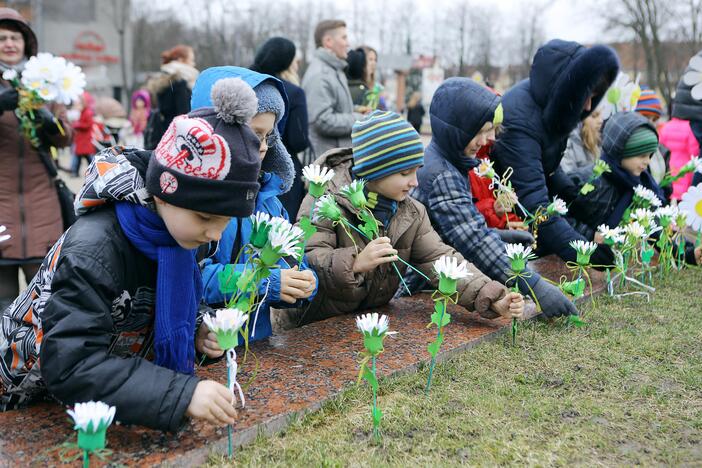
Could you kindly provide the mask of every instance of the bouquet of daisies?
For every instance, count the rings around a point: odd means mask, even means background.
[[[54,101],[67,105],[79,98],[83,92],[86,85],[86,80],[81,68],[62,58],[48,53],[39,53],[38,55],[30,58],[21,73],[14,70],[6,70],[1,77],[7,81],[18,91],[19,97],[18,106],[16,113],[20,121],[20,126],[24,134],[35,148],[41,145],[37,132],[38,128],[34,114],[48,103]]]

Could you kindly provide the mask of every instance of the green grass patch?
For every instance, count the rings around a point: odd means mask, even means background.
[[[604,296],[598,297],[596,307],[585,306],[584,318],[589,324],[581,329],[565,325],[563,321],[548,324],[535,321],[521,325],[517,348],[511,347],[508,333],[436,365],[430,396],[423,395],[428,365],[416,372],[380,381],[379,404],[384,413],[381,444],[372,443],[369,388],[365,385],[349,389],[314,413],[293,422],[281,435],[258,438],[254,443],[235,452],[235,463],[245,465],[292,466],[533,465],[623,466],[650,465],[700,466],[702,462],[702,308],[702,272],[698,269],[675,274],[660,286],[649,303],[639,296],[618,300]],[[218,455],[210,456],[210,466],[227,466],[228,460]]]

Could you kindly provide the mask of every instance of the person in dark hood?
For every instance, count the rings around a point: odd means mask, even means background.
[[[598,227],[603,224],[609,227],[615,227],[626,221],[625,212],[630,206],[634,196],[636,187],[641,186],[651,191],[663,204],[667,203],[664,193],[648,170],[652,157],[658,148],[658,135],[654,125],[645,117],[635,112],[622,112],[615,114],[607,120],[603,133],[603,153],[601,157],[611,167],[611,172],[606,173],[592,183],[596,189],[584,195],[580,194],[577,199],[580,209],[571,212],[566,219],[587,239],[602,244],[604,240],[598,231]],[[696,249],[692,243],[686,241],[685,250],[686,262],[693,265],[699,262],[702,246]]]
[[[559,167],[571,131],[595,109],[620,71],[616,53],[608,47],[600,45],[587,48],[577,43],[554,39],[542,46],[535,55],[528,79],[523,80],[505,93],[502,101],[505,115],[502,132],[492,152],[498,171],[503,172],[509,167],[513,167],[512,183],[523,206],[533,214],[539,206],[546,207],[553,196],[557,195],[569,203],[577,196],[578,188]],[[572,240],[583,239],[562,217],[551,217],[539,226],[537,255],[555,254],[567,261],[575,261],[575,251],[568,245]],[[612,252],[605,246],[600,246],[592,257],[593,263],[601,265],[612,264]]]
[[[306,98],[304,90],[300,86],[300,79],[298,73],[299,61],[295,44],[287,38],[275,37],[266,41],[257,52],[251,70],[277,77],[282,81],[289,105],[286,114],[286,127],[280,131],[283,144],[291,156],[295,171],[294,181],[290,190],[278,197],[292,220],[296,219],[300,205],[306,193],[301,177],[302,165],[300,157],[310,146],[308,131],[308,118]]]
[[[505,244],[498,231],[487,227],[484,217],[477,210],[473,202],[468,172],[479,164],[476,154],[480,148],[494,138],[495,123],[499,124],[500,97],[468,78],[449,78],[437,89],[430,106],[430,118],[432,130],[432,139],[425,152],[425,164],[418,172],[418,186],[411,195],[425,205],[433,226],[445,242],[453,247],[491,279],[505,283],[509,276],[509,262],[505,255]],[[552,316],[577,314],[575,307],[558,289],[543,279],[536,272],[530,272],[530,278],[520,281],[519,286],[521,293],[535,295],[545,315]],[[523,242],[530,244],[533,240],[529,234],[521,231],[507,231],[512,237],[504,239],[509,242]]]

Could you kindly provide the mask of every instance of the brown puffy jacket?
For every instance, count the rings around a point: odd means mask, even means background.
[[[20,261],[34,258],[41,260],[64,231],[60,207],[53,179],[49,175],[39,153],[21,133],[18,119],[12,110],[0,113],[0,225],[7,226],[7,233],[12,236],[9,240],[0,244],[0,265],[5,261]],[[65,108],[60,105],[53,105],[51,109],[61,124],[66,134],[42,139],[47,143],[56,147],[65,147],[71,143],[71,127],[65,116]],[[10,86],[6,81],[0,81],[0,86]]]
[[[315,224],[318,232],[306,244],[306,253],[309,265],[317,272],[319,279],[319,289],[315,300],[305,312],[302,321],[307,322],[385,305],[392,299],[400,284],[400,279],[390,264],[385,264],[368,273],[356,274],[351,270],[357,254],[356,247],[340,225],[335,227],[328,220],[318,220]],[[398,204],[398,209],[386,229],[381,227],[381,235],[389,237],[399,256],[433,279],[432,286],[437,287],[436,275],[433,270],[433,263],[443,255],[455,256],[461,262],[464,258],[451,247],[443,243],[432,227],[425,206],[410,197]],[[468,268],[472,275],[458,282],[459,304],[490,319],[499,316],[489,307],[505,295],[506,289],[499,283],[491,280],[468,262]],[[328,185],[328,192],[337,193],[340,188],[352,181],[351,170],[353,164],[351,148],[328,151],[314,163],[334,169],[335,175]],[[346,218],[353,223],[357,220],[356,211],[346,199],[337,195],[336,200]],[[303,201],[298,217],[310,215],[314,199],[308,194]],[[368,244],[367,240],[354,231],[351,231],[359,252]],[[407,268],[403,263],[395,262],[398,269],[403,275]]]

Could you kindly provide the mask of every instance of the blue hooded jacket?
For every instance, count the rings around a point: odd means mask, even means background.
[[[585,47],[577,43],[560,40],[552,40],[540,48],[535,55],[529,78],[517,84],[505,94],[502,100],[504,115],[502,130],[491,153],[499,171],[512,167],[514,171],[511,181],[522,204],[533,214],[539,206],[548,206],[551,196],[558,195],[570,203],[577,195],[578,189],[559,167],[569,134],[591,111],[582,111],[589,96],[593,96],[591,109],[595,109],[620,70],[615,51],[605,46]],[[557,253],[563,260],[575,260],[575,252],[569,245],[570,240],[583,239],[562,217],[553,217],[539,226],[539,254]],[[605,250],[599,248],[592,260],[598,264],[611,264],[611,257]]]
[[[411,195],[425,205],[433,226],[444,242],[452,246],[491,279],[504,283],[508,280],[510,264],[505,255],[505,245],[495,230],[488,227],[483,216],[474,205],[468,172],[480,162],[476,159],[464,156],[464,150],[486,122],[493,120],[500,98],[484,87],[467,78],[449,78],[439,87],[433,97],[430,108],[432,139],[425,151],[425,164],[418,172],[418,186]],[[527,282],[533,287],[540,277],[534,272]],[[526,294],[529,289],[523,285],[519,288]]]
[[[291,157],[279,140],[276,145],[270,147],[263,161],[260,181],[261,187],[257,197],[254,213],[262,212],[289,220],[288,215],[278,197],[287,191],[294,175]],[[219,289],[218,273],[237,256],[234,250],[238,231],[241,247],[248,243],[251,235],[252,228],[251,219],[247,218],[232,218],[222,235],[217,251],[203,262],[204,299],[207,304],[222,304],[226,299]],[[276,115],[279,131],[285,120],[285,115],[288,104],[281,81],[270,76],[239,67],[228,66],[210,68],[201,73],[193,89],[192,100],[192,108],[211,106],[210,93],[212,87],[219,79],[230,78],[241,78],[255,89],[260,83],[273,82],[283,97],[286,109],[281,109],[283,115]],[[260,310],[250,341],[256,341],[271,336],[270,305],[277,308],[300,307],[304,301],[292,305],[280,301],[280,269],[273,269],[269,278],[261,283],[258,296],[266,298]],[[235,266],[237,271],[242,271],[248,257],[242,252],[238,262]],[[283,258],[277,264],[282,268],[291,268]],[[302,270],[309,270],[316,275],[303,259]],[[316,289],[308,300],[312,300],[316,294]],[[239,343],[244,342],[240,336]]]

